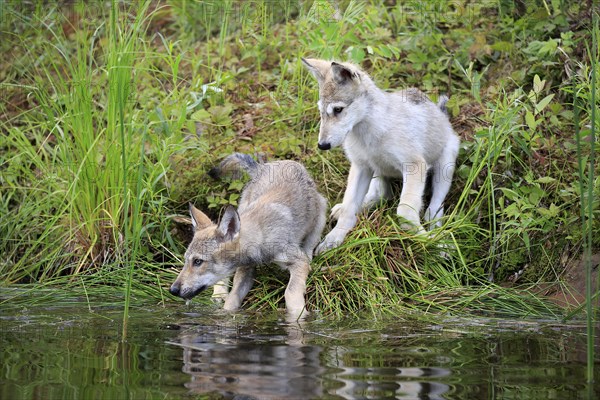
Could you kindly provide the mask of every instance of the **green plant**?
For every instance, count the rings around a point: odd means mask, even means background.
[[[164,205],[170,156],[182,148],[180,132],[160,129],[166,120],[154,123],[136,107],[136,75],[133,70],[144,61],[137,56],[137,47],[144,32],[145,7],[131,26],[123,21],[125,14],[113,3],[108,24],[100,24],[90,31],[80,31],[72,53],[65,50],[68,42],[61,31],[54,29],[65,17],[53,8],[40,10],[25,27],[43,37],[49,35],[54,39],[31,46],[23,56],[35,59],[39,53],[52,55],[24,72],[31,81],[31,96],[38,105],[28,114],[22,116],[21,128],[3,123],[10,134],[2,138],[4,146],[11,151],[12,157],[3,161],[3,168],[10,168],[12,176],[5,183],[12,189],[2,201],[10,218],[4,219],[1,226],[8,239],[6,251],[14,262],[0,266],[4,282],[48,282],[65,275],[90,274],[105,269],[127,272],[123,278],[129,293],[134,265],[146,257],[148,235],[156,229],[163,230],[158,220],[157,209]],[[105,40],[108,45],[100,55],[95,49],[98,40]],[[36,166],[41,181],[33,174],[23,173],[32,166]],[[39,202],[40,189],[44,191],[47,201]],[[19,18],[18,10],[9,9],[12,14]],[[30,189],[32,182],[36,192],[34,197]]]

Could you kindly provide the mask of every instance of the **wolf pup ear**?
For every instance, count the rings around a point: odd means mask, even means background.
[[[303,64],[306,68],[316,79],[320,84],[324,81],[327,71],[331,67],[331,63],[327,61],[316,59],[308,58],[310,59],[301,58]]]
[[[224,241],[229,241],[235,239],[239,233],[240,229],[240,219],[238,213],[233,206],[228,206],[221,220],[217,229],[218,233],[222,237]]]
[[[331,62],[331,67],[334,79],[336,83],[341,84],[352,81],[353,79],[358,78],[358,74],[356,72],[345,66],[335,62]]]
[[[196,208],[192,203],[189,203],[189,210],[193,226],[196,231],[207,227],[212,225],[212,221],[201,211]]]

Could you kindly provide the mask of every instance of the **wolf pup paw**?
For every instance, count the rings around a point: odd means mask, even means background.
[[[337,221],[339,218],[342,212],[342,203],[337,203],[339,204],[334,205],[331,210],[330,213],[330,218],[333,220]]]
[[[401,228],[406,231],[413,231],[416,233],[421,233],[425,232],[424,228],[421,226],[418,214],[413,207],[406,204],[400,204],[397,209],[397,214],[401,221]]]
[[[315,251],[315,255],[319,255],[331,249],[338,247],[343,241],[348,231],[337,228],[334,228],[317,247]]]

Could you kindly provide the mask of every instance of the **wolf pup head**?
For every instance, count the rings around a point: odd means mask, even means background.
[[[215,224],[202,212],[190,204],[190,214],[195,232],[193,239],[186,251],[184,265],[182,270],[170,289],[170,293],[187,300],[192,298],[207,288],[221,280],[233,274],[238,264],[240,219],[236,210],[231,206],[227,208],[219,224]]]
[[[318,146],[320,150],[327,150],[341,145],[352,128],[363,119],[368,111],[368,106],[363,103],[367,100],[362,95],[366,89],[363,83],[365,76],[356,66],[348,63],[340,63],[314,59],[301,59],[304,65],[318,81],[320,98],[318,103],[321,119]]]

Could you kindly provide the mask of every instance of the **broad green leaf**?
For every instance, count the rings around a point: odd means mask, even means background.
[[[553,99],[554,95],[555,94],[551,94],[545,97],[537,103],[535,108],[537,113],[541,112],[550,102]]]
[[[556,179],[548,176],[544,176],[544,177],[537,178],[535,182],[540,183],[546,184],[548,183],[552,183],[556,181]]]
[[[538,74],[537,73],[534,77],[533,82],[533,89],[536,94],[539,94],[543,89],[545,85],[545,80],[541,80]]]
[[[546,54],[554,54],[558,46],[558,42],[554,39],[549,39],[551,40],[546,41],[539,50],[539,54],[541,55]]]
[[[531,130],[535,130],[537,126],[537,122],[535,119],[534,115],[529,111],[528,111],[525,116],[525,120],[528,126]]]
[[[198,121],[202,122],[203,121],[210,121],[211,117],[210,113],[204,109],[202,109],[195,111],[190,117],[190,119],[194,121]]]

